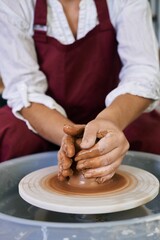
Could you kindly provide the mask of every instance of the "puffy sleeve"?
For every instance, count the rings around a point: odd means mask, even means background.
[[[4,1],[4,0],[0,2],[0,57],[1,61],[0,66],[0,73],[2,77],[5,87],[3,94],[3,96],[7,101],[8,105],[12,108],[13,114],[17,117],[25,121],[21,115],[20,116],[19,110],[30,105],[30,102],[35,102],[43,104],[52,109],[56,109],[64,115],[66,115],[64,109],[60,105],[56,103],[54,99],[46,95],[47,86],[46,76],[40,71],[39,66],[37,62],[37,58],[35,49],[34,44],[30,30],[30,26],[31,24],[19,6],[19,13],[18,10],[18,1],[10,1],[16,6],[9,6],[9,1]],[[31,129],[31,127],[27,121],[26,122]],[[13,10],[16,9],[16,12]],[[28,11],[32,9],[28,9]]]
[[[121,6],[117,15],[115,19],[115,29],[117,34],[118,48],[118,52],[120,56],[123,66],[120,75],[120,82],[117,88],[112,91],[106,98],[106,106],[110,105],[113,100],[119,95],[127,93],[140,96],[145,98],[149,98],[154,100],[153,104],[146,110],[149,111],[154,109],[157,103],[160,98],[160,74],[158,52],[158,44],[156,39],[152,21],[152,17],[151,10],[149,4],[147,0],[131,0],[133,1],[125,0],[121,0]]]

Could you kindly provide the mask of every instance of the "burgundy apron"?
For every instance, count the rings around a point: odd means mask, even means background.
[[[47,77],[48,83],[48,94],[54,98],[66,111],[68,118],[77,123],[86,123],[96,117],[99,112],[105,108],[105,98],[108,93],[116,87],[119,81],[118,77],[121,65],[117,51],[117,45],[115,33],[110,21],[106,0],[95,0],[99,21],[99,25],[92,30],[83,38],[72,44],[67,45],[63,45],[54,38],[47,36],[47,32],[43,31],[35,31],[34,39],[40,67]],[[41,0],[37,0],[35,11],[35,20],[34,24],[39,26],[40,25],[47,26],[47,1]]]
[[[99,24],[83,38],[74,42],[73,44],[63,45],[55,39],[46,35],[46,31],[41,31],[35,30],[34,37],[38,60],[40,68],[46,75],[48,82],[48,87],[47,94],[54,98],[66,111],[69,118],[76,123],[86,123],[95,118],[98,113],[105,108],[105,96],[118,85],[119,80],[118,76],[121,68],[121,63],[117,51],[117,47],[116,34],[110,20],[106,0],[95,0],[98,14]],[[27,129],[25,123],[15,118],[8,107],[0,109],[0,113],[4,124],[0,123],[0,160],[4,161],[11,158],[49,150],[53,149],[53,145]],[[151,152],[160,154],[160,117],[155,111],[149,114],[144,114],[126,129],[125,133],[130,142],[132,150]],[[47,20],[47,5],[46,0],[37,0],[35,10],[34,26],[40,25],[46,26]]]

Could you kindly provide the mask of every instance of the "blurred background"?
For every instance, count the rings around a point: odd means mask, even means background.
[[[153,17],[153,22],[157,38],[158,38],[159,45],[160,47],[160,0],[149,0],[149,1],[151,5]]]

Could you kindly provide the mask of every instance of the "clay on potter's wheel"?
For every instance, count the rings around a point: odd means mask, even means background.
[[[63,181],[62,182],[58,180],[57,174],[53,176],[49,179],[48,184],[51,187],[55,190],[64,194],[64,193],[81,194],[93,194],[111,192],[116,191],[124,187],[129,184],[129,181],[128,176],[127,176],[117,173],[109,180],[103,183],[97,183],[95,178],[85,178],[82,173],[78,171],[74,171],[74,174],[70,178]]]
[[[58,171],[57,166],[52,166],[45,168],[40,169],[30,173],[21,180],[19,184],[19,193],[22,198],[26,201],[35,206],[46,209],[52,211],[67,213],[86,214],[96,214],[114,212],[121,211],[137,207],[146,203],[150,201],[156,197],[159,191],[159,182],[157,178],[150,173],[142,169],[137,168],[130,166],[124,165],[120,165],[120,166],[113,178],[109,181],[102,184],[98,184],[97,187],[91,187],[92,183],[89,188],[82,186],[81,184],[75,186],[68,181],[67,180],[62,183],[58,180],[57,171]],[[103,188],[101,192],[100,191],[101,186]],[[81,180],[82,184],[83,180],[80,176]],[[96,192],[98,187],[98,193]]]

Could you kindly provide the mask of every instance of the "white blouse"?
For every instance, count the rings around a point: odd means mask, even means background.
[[[0,3],[0,71],[5,87],[3,97],[8,100],[8,104],[12,109],[13,113],[19,118],[25,121],[18,111],[23,107],[29,106],[31,101],[43,104],[52,109],[56,109],[65,115],[64,109],[51,98],[45,94],[47,86],[46,76],[39,69],[33,38],[33,30],[34,8],[36,0],[1,0]],[[160,99],[160,76],[158,56],[158,44],[155,35],[152,23],[151,10],[149,6],[148,0],[107,0],[111,22],[117,33],[118,50],[123,66],[120,75],[120,82],[118,87],[109,93],[106,97],[106,106],[109,106],[114,99],[119,95],[126,93],[130,93],[136,95],[156,100]],[[48,27],[47,34],[54,37],[63,44],[69,44],[74,43],[75,39],[69,26],[61,4],[58,0],[48,0]],[[77,37],[79,39],[83,37],[98,24],[97,12],[94,0],[81,0],[80,3],[79,19]],[[152,104],[148,110],[149,111],[154,108],[155,104]],[[26,122],[29,128],[32,127]]]

